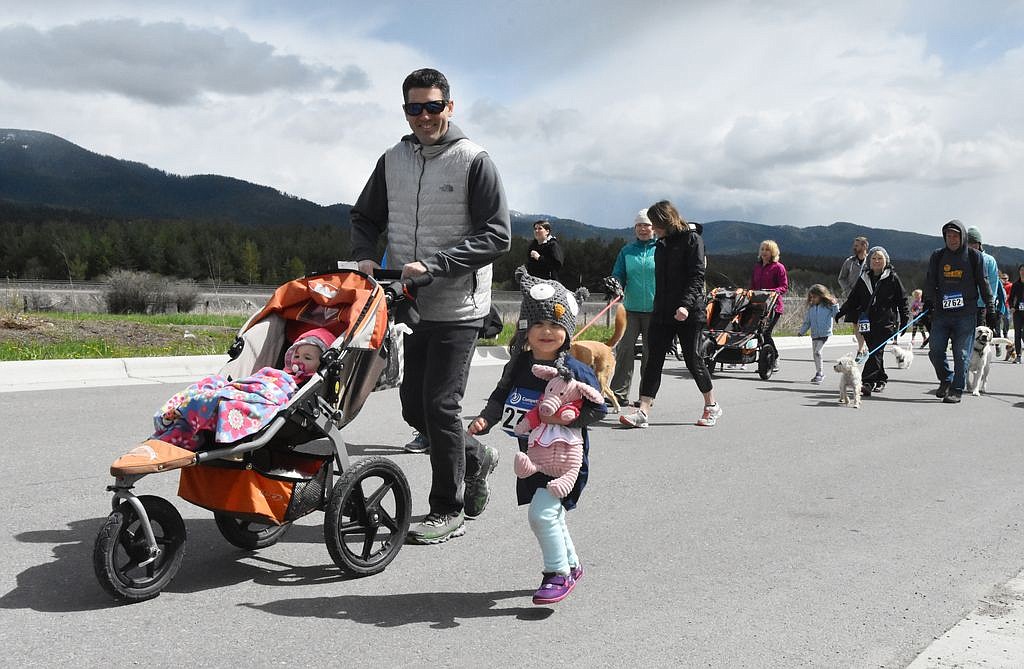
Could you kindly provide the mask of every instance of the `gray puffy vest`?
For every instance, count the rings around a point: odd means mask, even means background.
[[[420,143],[401,141],[385,153],[385,173],[388,197],[388,265],[397,269],[407,263],[428,258],[437,252],[458,245],[474,232],[469,210],[468,185],[469,169],[474,159],[483,149],[467,139],[460,139],[450,145],[440,154],[430,158],[424,158]],[[488,264],[471,272],[454,276],[436,276],[433,283],[419,290],[417,304],[421,317],[427,321],[456,322],[483,318],[489,313],[492,267]]]

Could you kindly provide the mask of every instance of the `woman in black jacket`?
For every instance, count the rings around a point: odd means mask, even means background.
[[[701,226],[685,222],[670,201],[661,201],[648,208],[647,213],[658,239],[655,251],[655,295],[650,327],[650,350],[648,363],[643,372],[640,387],[640,407],[636,413],[620,416],[620,423],[632,427],[647,427],[649,412],[660,385],[665,356],[674,337],[678,335],[686,366],[704,397],[704,411],[696,425],[712,427],[723,412],[715,401],[711,377],[697,347],[701,332],[706,324],[706,298],[704,282],[706,264]]]
[[[1018,277],[1013,283],[1007,301],[1007,305],[1011,308],[1013,322],[1014,334],[1014,348],[1016,355],[1014,362],[1020,365],[1022,357],[1022,340],[1024,340],[1024,263],[1017,267]]]
[[[550,223],[546,220],[539,220],[533,224],[534,238],[528,247],[527,272],[532,276],[544,279],[558,280],[558,273],[564,263],[564,253],[559,244],[557,238],[552,235]]]
[[[844,316],[849,316],[865,339],[868,351],[874,351],[865,362],[862,374],[863,383],[862,396],[869,396],[874,392],[882,392],[888,379],[884,367],[884,343],[909,321],[909,312],[905,290],[901,280],[893,268],[886,250],[879,245],[870,249],[868,253],[868,263],[854,288],[836,316],[837,320]]]

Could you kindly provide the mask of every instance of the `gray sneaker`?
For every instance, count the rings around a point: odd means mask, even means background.
[[[485,509],[489,500],[489,488],[486,479],[493,471],[497,465],[500,456],[496,448],[488,446],[483,446],[479,471],[476,476],[465,481],[464,505],[464,514],[467,519],[476,519]]]
[[[411,453],[424,453],[429,452],[430,448],[429,440],[426,435],[417,432],[414,438],[404,446],[404,451]]]
[[[465,517],[463,513],[451,514],[429,513],[422,522],[410,527],[405,541],[410,544],[429,545],[442,543],[448,540],[465,534]]]

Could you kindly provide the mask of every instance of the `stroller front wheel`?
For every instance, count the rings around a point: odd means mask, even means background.
[[[758,374],[762,380],[767,380],[772,376],[777,358],[778,354],[774,347],[770,344],[763,344],[758,359]]]
[[[215,512],[214,516],[217,528],[225,539],[234,546],[244,549],[253,550],[269,547],[277,542],[291,528],[291,522],[280,525],[265,524],[242,519],[222,513]]]
[[[332,558],[340,569],[361,576],[379,573],[394,559],[404,543],[411,519],[411,493],[406,477],[398,465],[385,457],[373,457],[360,460],[342,474],[333,489],[324,524],[325,542]]]
[[[181,565],[186,532],[183,520],[172,504],[163,498],[148,495],[138,497],[148,516],[160,553],[154,560],[150,560],[149,546],[139,515],[128,501],[123,502],[109,515],[94,544],[93,559],[94,570],[101,586],[116,599],[132,602],[144,601],[158,596],[174,577]]]

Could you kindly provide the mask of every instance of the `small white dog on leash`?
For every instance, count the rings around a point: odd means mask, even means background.
[[[913,347],[904,348],[894,343],[892,346],[892,352],[897,362],[897,368],[902,369],[908,369],[911,367],[914,357]]]
[[[976,397],[982,392],[987,392],[987,380],[994,355],[996,345],[1005,345],[1009,346],[1014,343],[1004,338],[996,338],[992,329],[986,326],[978,326],[975,330],[974,343],[967,371],[968,381],[967,385],[969,392]]]
[[[861,369],[853,353],[840,357],[834,365],[834,369],[839,375],[839,389],[840,393],[839,404],[851,404],[853,408],[860,408],[861,402],[862,388]]]

